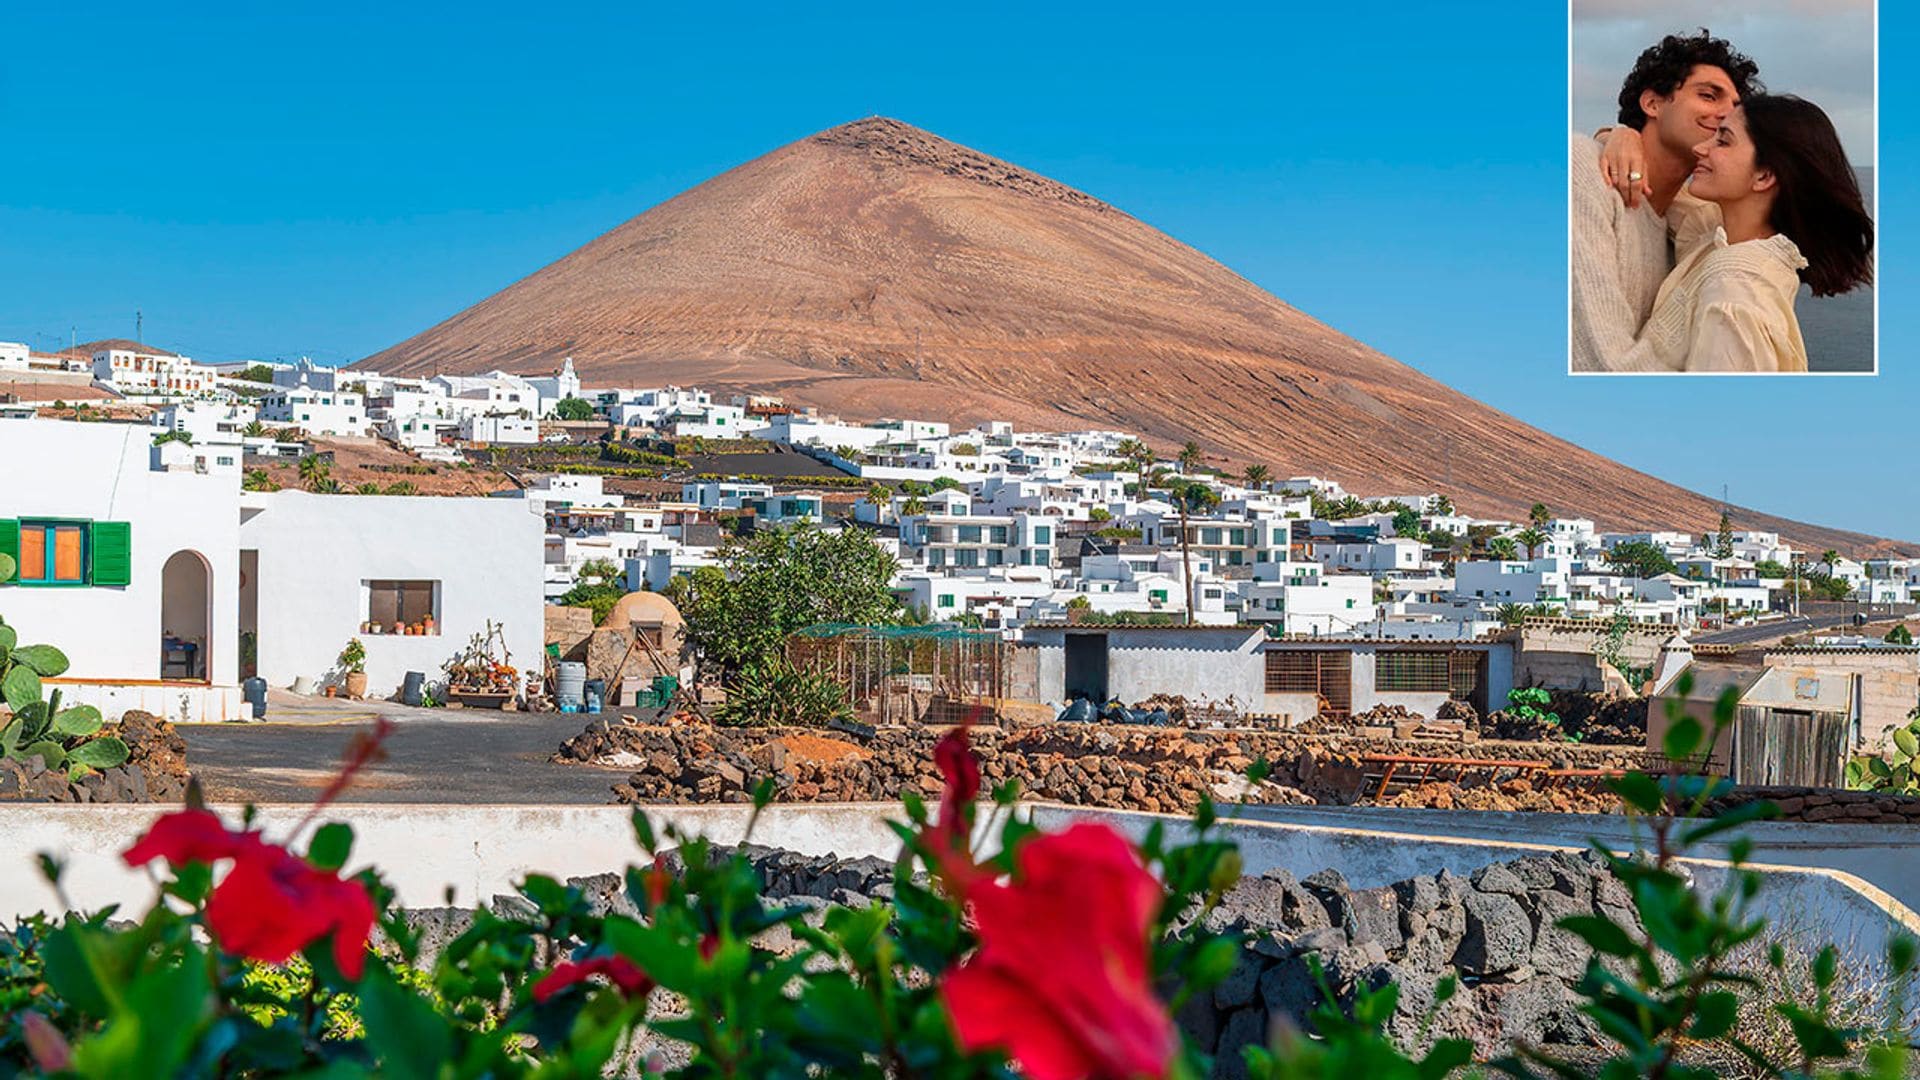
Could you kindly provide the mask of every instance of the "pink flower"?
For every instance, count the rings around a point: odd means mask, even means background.
[[[1164,1077],[1178,1045],[1174,1025],[1150,986],[1150,932],[1164,892],[1125,838],[1104,825],[1078,824],[1061,833],[1033,838],[1017,850],[1015,879],[1005,885],[978,875],[967,888],[981,945],[974,955],[944,977],[940,991],[961,1046],[970,1050],[993,1048],[1006,1052],[1032,1080],[1129,1080]]]

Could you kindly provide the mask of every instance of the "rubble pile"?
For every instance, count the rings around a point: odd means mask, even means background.
[[[1023,797],[1076,805],[1185,813],[1202,797],[1272,804],[1353,803],[1372,793],[1363,754],[1457,755],[1460,744],[1398,739],[1329,738],[1292,732],[1205,730],[1065,723],[1006,729],[976,726],[972,738],[989,788],[1016,779]],[[657,725],[619,724],[600,719],[561,745],[553,761],[629,768],[633,771],[613,788],[616,801],[629,804],[744,802],[762,778],[773,777],[779,799],[790,801],[893,801],[909,788],[925,796],[938,793],[941,783],[932,752],[939,728],[881,727],[870,738],[819,729],[727,728],[692,722]],[[1640,756],[1611,749],[1478,743],[1474,756],[1542,761],[1551,748],[1560,767],[1621,768],[1640,766]],[[1269,777],[1249,787],[1244,774],[1257,759],[1270,763]],[[1563,799],[1548,798],[1539,808],[1558,808]]]
[[[1537,811],[1567,813],[1617,813],[1622,808],[1618,797],[1603,789],[1578,788],[1560,785],[1539,785],[1525,777],[1496,780],[1484,777],[1470,777],[1459,781],[1429,782],[1389,795],[1377,803],[1382,806],[1449,810],[1454,809],[1494,811]]]
[[[186,765],[186,744],[172,724],[149,713],[135,710],[126,712],[119,721],[102,726],[100,734],[120,737],[130,749],[127,764],[93,772],[74,780],[64,769],[44,769],[38,757],[28,759],[0,758],[0,801],[95,803],[176,802],[183,797],[189,777]]]

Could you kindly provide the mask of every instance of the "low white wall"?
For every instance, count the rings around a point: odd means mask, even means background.
[[[61,679],[45,681],[49,689],[58,689],[62,696],[62,707],[72,704],[94,705],[110,723],[129,710],[145,711],[174,723],[203,723],[253,720],[252,706],[244,700],[241,689],[235,686],[203,686],[187,684],[92,684]]]
[[[1247,875],[1286,869],[1300,878],[1328,867],[1337,868],[1354,888],[1370,888],[1445,870],[1463,876],[1489,863],[1556,851],[1589,849],[1584,839],[1538,842],[1482,836],[1449,835],[1429,822],[1426,829],[1399,831],[1386,824],[1373,827],[1240,819],[1227,822],[1220,827],[1238,846]],[[1833,943],[1858,962],[1879,962],[1895,929],[1920,936],[1920,917],[1907,905],[1917,897],[1899,897],[1859,875],[1818,865],[1787,865],[1766,859],[1790,849],[1781,844],[1755,855],[1763,885],[1753,910],[1795,933],[1807,933],[1811,944]],[[1170,840],[1181,835],[1186,819],[1146,813],[1038,805],[1031,818],[1041,829],[1056,830],[1081,819],[1107,822],[1139,840],[1156,821],[1168,824]],[[1727,872],[1726,862],[1702,857],[1687,860],[1698,888],[1716,888]],[[1880,859],[1887,859],[1911,843],[1882,829]],[[1601,836],[1613,850],[1632,850],[1632,843]],[[1464,819],[1491,816],[1439,811]],[[1510,815],[1539,821],[1550,815]],[[1563,815],[1579,823],[1592,818]]]
[[[472,905],[513,890],[514,883],[532,871],[562,878],[620,870],[642,859],[631,833],[631,807],[392,805],[336,805],[322,820],[347,822],[357,833],[352,868],[379,865],[405,906]],[[50,852],[68,863],[63,885],[75,903],[86,910],[116,902],[138,911],[151,901],[154,887],[145,872],[127,869],[118,856],[167,806],[0,805],[0,920],[58,907],[57,897],[32,868],[35,852]],[[1333,866],[1355,887],[1371,887],[1444,870],[1463,875],[1494,861],[1583,846],[1327,825],[1235,820],[1221,826],[1240,849],[1247,874],[1283,869],[1302,876]],[[1900,899],[1852,874],[1830,869],[1762,863],[1760,910],[1782,924],[1832,941],[1863,962],[1880,958],[1892,927],[1920,933],[1920,920]],[[884,822],[902,816],[896,803],[776,804],[762,812],[752,842],[819,855],[895,858],[901,846]],[[668,824],[727,844],[740,840],[751,810],[741,805],[649,807],[649,814],[662,838]],[[1080,819],[1107,822],[1138,839],[1156,822],[1168,823],[1177,837],[1185,818],[1044,804],[1025,808],[1037,825],[1052,831]],[[272,805],[260,808],[259,824],[277,841],[307,812],[304,806]],[[1692,860],[1697,882],[1711,887],[1726,870],[1723,862]],[[222,807],[229,820],[238,820],[238,807]]]
[[[616,806],[343,805],[328,808],[320,820],[351,824],[356,837],[350,871],[372,863],[383,871],[404,906],[437,906],[450,902],[468,906],[514,890],[514,883],[533,871],[560,878],[618,871],[645,860],[631,831],[631,808]],[[0,804],[0,920],[57,907],[56,897],[33,867],[34,854],[45,850],[69,865],[63,880],[68,895],[84,910],[117,903],[142,911],[154,892],[146,872],[128,869],[118,857],[154,820],[174,807]],[[776,805],[764,810],[750,839],[755,843],[819,855],[895,857],[901,846],[884,821],[904,816],[896,803]],[[739,841],[752,807],[743,805],[649,807],[648,812],[662,841],[668,823],[726,844]],[[260,806],[258,821],[269,839],[281,841],[308,810],[303,806]],[[240,807],[217,807],[230,822],[238,823]]]

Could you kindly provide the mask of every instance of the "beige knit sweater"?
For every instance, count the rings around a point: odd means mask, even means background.
[[[1598,165],[1602,144],[1590,136],[1573,134],[1570,144],[1570,369],[1575,372],[1602,372],[1619,370],[1640,329],[1651,315],[1656,297],[1673,261],[1667,221],[1643,199],[1637,208],[1628,209],[1617,192],[1603,181]]]

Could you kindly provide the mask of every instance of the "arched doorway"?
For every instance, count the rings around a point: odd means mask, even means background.
[[[161,632],[161,679],[203,682],[208,680],[211,613],[210,567],[203,555],[191,550],[181,550],[169,557],[162,569]]]

